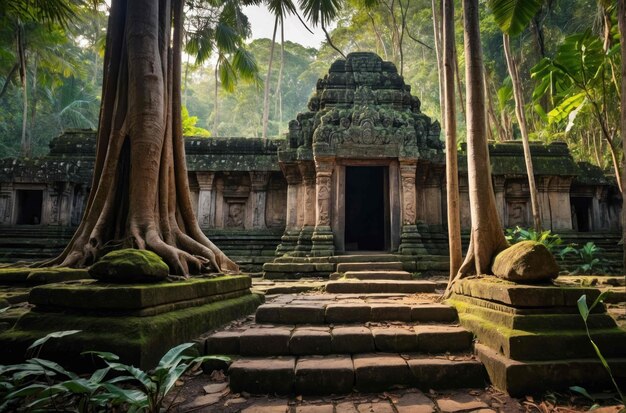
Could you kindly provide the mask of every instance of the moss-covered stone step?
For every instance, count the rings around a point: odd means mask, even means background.
[[[371,280],[363,281],[354,279],[352,280],[341,280],[328,282],[326,286],[326,292],[331,293],[401,293],[405,294],[428,293],[434,293],[438,285],[434,282],[419,280],[410,281],[396,280],[392,281],[384,280]]]
[[[345,263],[338,263],[336,267],[336,271],[342,273],[348,272],[367,271],[403,271],[403,263],[399,261],[394,261],[392,262],[367,262]]]
[[[29,285],[36,285],[86,279],[91,279],[86,269],[80,269],[56,267],[33,268],[27,267],[5,267],[0,269],[0,285],[20,284]]]
[[[350,393],[355,389],[368,392],[383,391],[399,386],[407,386],[418,387],[426,390],[437,389],[476,387],[484,387],[487,380],[486,374],[482,364],[465,353],[447,358],[438,358],[408,355],[401,356],[395,353],[368,353],[351,356],[334,355],[320,356],[304,356],[298,357],[288,356],[268,358],[245,358],[235,361],[228,370],[231,391],[238,392],[245,391],[254,394],[276,393],[281,394],[315,395],[319,396]]]
[[[244,356],[314,355],[341,354],[353,354],[376,351],[405,353],[409,352],[430,354],[452,352],[467,351],[471,349],[473,335],[462,327],[442,325],[417,325],[368,327],[361,325],[315,326],[284,326],[258,325],[247,329],[218,332],[206,338],[206,354],[240,354]]]
[[[453,292],[459,295],[471,297],[504,304],[520,308],[526,308],[535,307],[539,308],[562,307],[577,307],[577,302],[581,295],[585,294],[588,300],[593,302],[601,292],[594,288],[567,287],[547,284],[541,285],[527,285],[514,283],[490,276],[479,279],[464,279],[457,282],[453,288]]]
[[[344,277],[348,279],[369,280],[412,280],[411,274],[405,271],[383,270],[360,270],[358,271],[348,271],[344,273]]]
[[[379,303],[363,301],[357,302],[353,299],[348,303],[334,301],[299,303],[294,305],[279,303],[270,303],[260,306],[257,310],[255,317],[257,323],[286,324],[314,324],[337,323],[364,323],[372,321],[401,321],[432,322],[453,322],[457,320],[457,312],[452,306],[440,304],[404,304],[400,302]]]
[[[51,332],[80,329],[79,333],[50,341],[42,348],[41,357],[59,362],[63,365],[77,371],[84,371],[94,368],[93,360],[87,356],[80,356],[83,352],[92,350],[113,352],[118,355],[123,362],[147,369],[154,367],[162,355],[175,345],[192,340],[209,330],[216,328],[232,320],[253,312],[262,301],[262,297],[254,294],[247,294],[240,297],[144,317],[71,314],[66,312],[49,312],[31,311],[20,318],[13,329],[0,333],[0,364],[10,364],[19,362],[24,359],[26,348],[36,340]]]
[[[506,390],[511,396],[519,397],[534,393],[541,393],[548,389],[557,391],[562,390],[567,390],[572,386],[580,386],[589,391],[596,390],[613,389],[613,385],[603,365],[597,357],[579,358],[561,358],[553,360],[535,361],[525,361],[511,360],[500,353],[482,344],[475,344],[476,354],[487,370],[490,380],[495,387]],[[607,361],[618,383],[626,383],[626,358],[615,358],[607,357]],[[605,351],[601,346],[601,351]]]
[[[240,295],[247,293],[251,285],[250,276],[240,276],[225,276],[213,278],[195,278],[178,282],[163,282],[155,284],[131,284],[127,285],[106,283],[94,281],[84,281],[80,282],[39,286],[32,289],[29,301],[36,306],[44,308],[93,312],[111,312],[116,314],[135,311],[135,315],[152,315],[178,308],[204,304],[224,295],[236,293]]]

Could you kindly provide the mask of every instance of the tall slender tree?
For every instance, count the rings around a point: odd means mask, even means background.
[[[460,209],[458,175],[458,165],[456,127],[455,76],[455,67],[454,50],[456,46],[455,39],[454,0],[443,0],[443,85],[444,95],[443,102],[446,149],[446,173],[448,230],[450,265],[450,280],[454,279],[462,263],[462,254],[460,224]]]
[[[620,120],[620,129],[623,152],[626,149],[626,0],[618,0],[618,9],[617,13],[620,36],[621,71]],[[626,197],[622,196],[622,234],[623,256],[623,273],[626,274]],[[626,155],[623,153],[622,157],[622,171],[626,171]],[[622,188],[626,188],[626,173],[622,173]]]
[[[523,91],[516,60],[511,50],[510,43],[510,37],[515,36],[522,32],[541,8],[542,0],[490,0],[490,5],[496,21],[499,25],[503,33],[503,46],[509,75],[511,79],[515,104],[515,111],[522,138],[523,149],[529,188],[534,229],[538,232],[542,231],[541,212],[538,194],[535,181],[534,170],[529,142],[528,127],[526,119]]]
[[[491,274],[491,264],[496,254],[508,246],[497,212],[492,183],[488,148],[486,138],[485,100],[483,76],[484,67],[480,40],[478,0],[463,0],[464,43],[465,57],[466,81],[467,147],[468,180],[470,203],[471,223],[470,242],[465,259],[454,279],[449,283],[446,295],[450,293],[452,284],[457,280],[473,274]]]
[[[209,268],[225,271],[238,271],[237,265],[226,257],[202,232],[194,215],[190,197],[181,120],[181,57],[183,21],[183,0],[112,0],[104,61],[105,70],[92,187],[83,218],[71,242],[60,256],[47,263],[68,266],[89,265],[110,249],[123,246],[152,250],[162,257],[169,266],[171,273],[184,275],[200,272]]]

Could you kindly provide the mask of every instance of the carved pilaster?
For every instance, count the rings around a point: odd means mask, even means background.
[[[270,174],[269,172],[254,171],[250,173],[251,181],[251,204],[250,202],[252,221],[252,229],[266,229],[266,224],[265,220],[266,212],[267,191],[269,182]]]
[[[298,241],[300,229],[297,225],[298,211],[298,187],[302,180],[297,164],[293,163],[285,163],[281,164],[287,183],[287,199],[286,222],[285,230],[281,238],[281,242],[276,249],[276,255],[281,256],[294,251]]]
[[[199,188],[198,197],[197,219],[201,229],[206,230],[215,226],[216,199],[214,189],[214,180],[215,172],[196,172],[196,176]]]
[[[14,191],[12,183],[2,183],[0,186],[0,224],[12,224],[12,216],[14,197]]]
[[[312,242],[311,255],[316,256],[330,256],[334,254],[334,236],[331,227],[331,213],[332,199],[331,195],[332,185],[332,175],[335,164],[335,158],[321,158],[315,157],[316,175],[316,226],[311,238]]]
[[[400,160],[400,167],[401,190],[402,212],[402,222],[401,243],[399,249],[400,254],[413,255],[422,254],[426,253],[416,222],[416,160]]]
[[[295,249],[294,256],[305,256],[309,254],[311,250],[312,244],[311,238],[313,234],[316,223],[316,175],[314,162],[299,162],[299,168],[302,178],[302,193],[303,191],[301,210],[303,214],[303,224],[299,234],[298,243]]]

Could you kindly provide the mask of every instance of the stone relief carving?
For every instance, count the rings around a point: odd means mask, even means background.
[[[410,225],[415,224],[416,218],[416,207],[415,202],[416,196],[415,177],[411,176],[404,175],[402,178],[403,204],[403,225]]]
[[[228,203],[228,215],[226,223],[226,226],[230,228],[243,228],[244,224],[245,216],[245,211],[244,204],[240,203]]]
[[[317,225],[322,226],[326,226],[330,225],[330,202],[331,180],[329,176],[317,176],[317,183],[318,191],[317,198],[318,214]]]

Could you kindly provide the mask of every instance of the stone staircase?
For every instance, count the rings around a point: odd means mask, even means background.
[[[355,390],[364,392],[385,391],[401,385],[426,389],[483,387],[487,379],[484,367],[473,355],[473,335],[458,325],[458,314],[453,307],[438,303],[437,282],[412,280],[410,273],[401,270],[402,263],[387,257],[366,262],[371,256],[358,258],[350,258],[336,266],[344,277],[327,283],[324,292],[278,295],[271,297],[257,309],[254,322],[217,332],[207,337],[204,343],[205,354],[232,354],[235,360],[228,369],[231,392],[321,395],[346,394]]]

